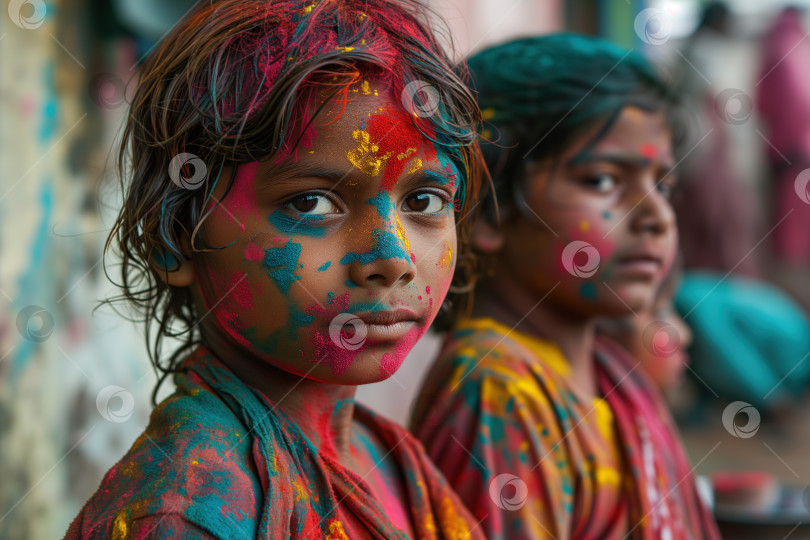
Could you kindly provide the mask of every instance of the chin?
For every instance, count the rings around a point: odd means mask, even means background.
[[[334,384],[355,385],[376,383],[389,378],[400,368],[406,357],[411,347],[404,347],[402,342],[380,344],[376,343],[365,343],[355,349],[347,348],[333,344],[324,344],[316,349],[310,356],[310,362],[317,362],[321,364],[305,376],[317,381]],[[308,370],[313,366],[309,364],[301,367]]]
[[[629,309],[636,313],[647,308],[654,299],[657,288],[655,283],[647,282],[639,282],[635,283],[622,283],[616,284],[608,283],[613,292],[605,287],[605,294],[610,296],[620,307],[622,313],[627,314]]]

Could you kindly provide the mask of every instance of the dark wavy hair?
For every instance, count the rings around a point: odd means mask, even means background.
[[[471,78],[485,122],[482,149],[497,195],[485,204],[485,215],[494,223],[499,211],[504,217],[513,211],[530,163],[556,157],[581,134],[597,125],[602,125],[591,144],[598,142],[626,106],[631,105],[650,111],[664,111],[672,131],[676,154],[680,152],[687,135],[687,125],[683,118],[680,101],[657,69],[639,53],[624,50],[604,39],[574,34],[555,34],[517,39],[486,49],[467,59]]]
[[[201,3],[163,39],[142,65],[118,156],[118,167],[125,200],[108,239],[105,256],[113,245],[121,255],[121,295],[102,303],[122,301],[137,311],[135,321],[145,323],[149,359],[160,374],[153,401],[161,383],[200,339],[196,324],[199,317],[188,288],[168,285],[150,262],[164,263],[186,258],[180,249],[182,236],[190,240],[193,252],[223,248],[207,244],[202,226],[212,191],[219,181],[233,182],[236,166],[229,178],[219,178],[224,167],[256,160],[279,157],[294,149],[311,116],[306,108],[315,95],[340,96],[365,78],[386,82],[397,97],[411,81],[438,92],[438,111],[432,115],[412,114],[415,125],[447,153],[462,173],[456,203],[459,243],[454,289],[461,304],[468,304],[473,257],[468,238],[486,175],[477,141],[480,118],[475,98],[465,83],[466,71],[453,66],[434,33],[435,16],[418,0],[223,0]],[[198,189],[183,189],[170,180],[169,170],[181,153],[196,156],[173,172],[187,178],[195,176],[201,163],[206,173]],[[164,359],[162,345],[165,337],[179,338],[182,344]]]

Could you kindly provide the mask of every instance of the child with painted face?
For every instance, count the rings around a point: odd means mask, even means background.
[[[203,4],[167,36],[144,63],[123,140],[129,151],[131,182],[112,237],[122,247],[124,295],[161,324],[152,354],[158,368],[173,375],[177,390],[157,406],[143,435],[109,473],[69,529],[67,538],[477,538],[483,534],[417,442],[403,428],[354,403],[355,385],[379,381],[392,375],[437,314],[451,282],[466,216],[476,204],[483,168],[476,142],[477,105],[431,33],[428,16],[417,0],[324,0],[320,2],[223,0]],[[183,337],[182,347],[166,362],[159,361],[162,337]]]
[[[624,349],[594,332],[599,318],[630,315],[650,305],[676,254],[677,234],[668,195],[674,184],[675,144],[681,137],[673,116],[674,105],[667,88],[645,58],[599,39],[573,35],[556,35],[516,40],[484,50],[468,61],[485,124],[484,137],[495,142],[481,145],[495,185],[500,222],[496,226],[495,209],[477,226],[472,242],[484,256],[471,315],[456,322],[414,408],[412,428],[491,538],[619,539],[623,538],[670,539],[718,538],[715,523],[700,500],[687,458],[659,391]]]

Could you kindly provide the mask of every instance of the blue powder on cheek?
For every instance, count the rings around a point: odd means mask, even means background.
[[[592,300],[596,299],[597,295],[595,284],[590,282],[585,282],[580,288],[580,293],[585,299]]]
[[[301,245],[290,240],[284,247],[265,249],[265,255],[264,266],[270,270],[268,274],[274,280],[281,291],[286,294],[288,291],[293,281],[301,279],[301,277],[294,274],[298,264],[298,259],[301,253]]]
[[[328,292],[328,304],[330,304],[330,305],[334,303],[334,299],[335,293],[333,292]]]
[[[300,328],[309,326],[314,321],[315,317],[302,312],[298,308],[297,304],[291,304],[289,311],[289,320],[288,325],[290,338],[294,340],[297,339],[296,331]]]
[[[290,235],[296,234],[317,237],[323,237],[325,232],[325,227],[317,225],[323,221],[324,215],[314,215],[310,216],[301,214],[299,218],[295,218],[291,216],[283,210],[279,209],[272,213],[269,218],[270,223],[281,232]]]
[[[603,218],[606,220],[610,220],[612,216],[610,212],[606,211],[603,214]]]
[[[330,267],[331,263],[331,261],[328,261],[325,263],[316,270],[320,271],[324,271]]]
[[[350,288],[354,288],[358,285],[356,285],[350,280],[346,280],[345,284]]]
[[[340,260],[340,264],[349,264],[359,260],[362,266],[378,259],[400,258],[408,260],[409,258],[398,238],[392,232],[376,229],[372,233],[372,237],[374,241],[374,247],[367,253],[360,254],[352,252],[347,254]]]

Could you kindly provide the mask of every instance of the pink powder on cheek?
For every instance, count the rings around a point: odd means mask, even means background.
[[[244,255],[247,260],[253,262],[259,262],[263,261],[264,257],[264,252],[258,245],[251,243],[245,250]]]
[[[426,293],[429,294],[430,294],[431,287],[430,286],[426,286]]]
[[[250,289],[249,282],[246,274],[242,272],[232,272],[231,281],[228,290],[231,290],[231,294],[242,309],[249,310],[253,310],[253,295]]]
[[[396,343],[393,352],[384,354],[380,362],[379,373],[380,377],[387,379],[393,375],[401,366],[408,354],[413,348],[416,343],[426,330],[426,327],[414,327],[411,331]],[[432,298],[431,300],[431,309],[432,307]]]
[[[363,351],[368,347],[365,344],[355,350],[349,350],[339,346],[332,341],[331,337],[325,336],[321,333],[317,331],[313,333],[313,342],[315,353],[314,362],[323,362],[329,366],[333,374],[337,376],[341,375],[347,371],[353,363],[355,356]]]

